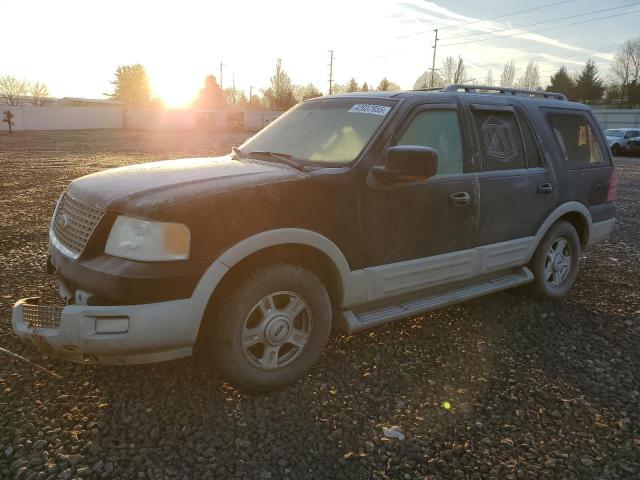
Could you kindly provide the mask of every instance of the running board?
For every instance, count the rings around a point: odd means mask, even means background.
[[[408,317],[416,314],[441,308],[531,282],[534,278],[532,272],[526,267],[521,267],[516,270],[512,270],[505,274],[488,279],[467,284],[442,293],[434,294],[429,296],[379,308],[367,311],[342,310],[339,327],[349,332],[356,332],[371,328],[396,320]]]

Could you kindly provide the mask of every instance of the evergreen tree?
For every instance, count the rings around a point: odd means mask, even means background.
[[[273,76],[271,78],[271,85],[267,90],[263,92],[268,105],[271,110],[279,111],[283,111],[287,110],[297,103],[294,93],[292,83],[290,77],[284,70],[282,66],[282,60],[278,58]]]
[[[139,64],[129,65],[119,66],[116,71],[116,76],[115,80],[111,82],[115,87],[114,92],[110,95],[110,99],[120,101],[127,104],[137,106],[145,106],[150,104],[151,100],[151,89],[145,68]]]
[[[385,91],[389,90],[390,83],[388,79],[385,76],[380,82],[377,88],[378,91]]]
[[[585,103],[591,103],[596,102],[602,99],[605,89],[604,83],[599,76],[598,68],[594,61],[589,59],[582,70],[578,75],[576,79],[575,97]]]
[[[357,81],[352,77],[349,81],[347,85],[347,92],[355,92],[359,91],[359,87]]]
[[[206,109],[216,109],[223,108],[226,104],[224,95],[214,75],[209,75],[205,77],[204,85],[199,92],[194,103],[197,108]]]
[[[550,85],[546,87],[546,91],[551,92],[562,93],[570,99],[574,98],[575,94],[575,90],[576,86],[574,81],[569,74],[564,64],[555,74],[551,76],[550,81]]]
[[[366,81],[362,84],[361,91],[364,92],[368,92],[370,89],[367,82]]]

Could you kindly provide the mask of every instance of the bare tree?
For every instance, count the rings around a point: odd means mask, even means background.
[[[454,79],[456,74],[457,66],[457,62],[453,56],[449,56],[442,62],[441,74],[442,80],[445,85],[454,83]]]
[[[458,84],[463,83],[465,82],[466,78],[466,68],[464,64],[462,57],[458,57],[458,60],[454,76],[454,83]]]
[[[433,87],[440,88],[444,86],[445,84],[441,76],[437,71],[433,73],[433,82],[431,82],[432,74],[432,70],[427,70],[421,75],[417,79],[414,84],[414,89],[421,89]]]
[[[44,83],[36,82],[30,86],[31,103],[35,106],[44,106],[48,101],[49,93],[48,88]]]
[[[463,83],[466,79],[466,68],[463,59],[459,56],[457,60],[452,56],[449,56],[443,61],[441,71],[442,80],[445,85],[455,83]]]
[[[631,82],[640,82],[640,37],[634,39],[630,39],[624,42],[620,47],[615,57],[611,70],[617,81],[623,86],[629,85]]]
[[[0,97],[5,101],[3,102],[11,106],[17,106],[22,102],[22,98],[28,93],[28,83],[24,80],[20,80],[15,77],[8,75],[0,76]]]
[[[527,66],[525,71],[522,77],[517,82],[518,87],[530,90],[541,90],[540,81],[539,69],[537,63],[530,61]]]
[[[494,72],[490,69],[487,73],[487,75],[485,81],[485,85],[490,86],[492,86],[494,82],[493,73]]]
[[[514,60],[509,60],[504,66],[500,81],[500,87],[512,87],[514,84],[516,72],[516,65]]]
[[[3,112],[3,119],[2,121],[8,124],[9,133],[12,134],[13,132],[13,128],[12,128],[15,124],[13,120],[14,116],[12,112],[9,110],[7,110]]]

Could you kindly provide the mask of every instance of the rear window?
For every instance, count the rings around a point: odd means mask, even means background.
[[[581,113],[551,113],[547,116],[557,141],[564,155],[565,159],[571,168],[579,168],[602,164],[604,160],[600,147],[597,136],[587,116]]]

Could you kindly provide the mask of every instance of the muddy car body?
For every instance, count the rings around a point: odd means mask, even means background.
[[[151,163],[105,171],[73,181],[59,201],[51,222],[48,270],[58,276],[65,307],[39,305],[38,298],[20,300],[13,308],[13,331],[45,350],[79,361],[102,363],[142,363],[185,357],[199,349],[229,378],[250,389],[271,389],[296,379],[317,360],[333,325],[352,332],[515,286],[530,284],[534,292],[546,298],[563,298],[575,280],[581,250],[604,239],[614,226],[615,171],[607,144],[589,109],[556,94],[454,85],[438,91],[341,95],[303,102],[227,156]]]

